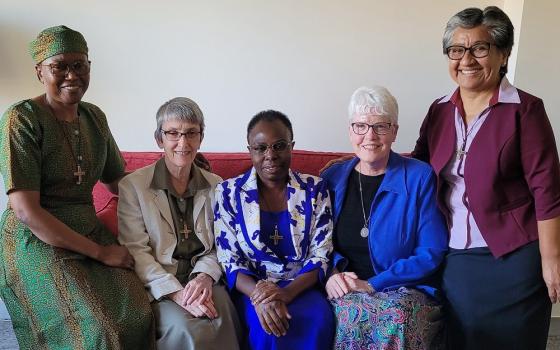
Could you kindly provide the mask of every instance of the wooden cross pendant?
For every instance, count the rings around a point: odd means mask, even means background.
[[[180,234],[182,234],[184,238],[184,239],[188,239],[189,235],[192,231],[188,228],[187,224],[183,224],[183,228],[180,232]]]
[[[78,177],[76,184],[80,185],[82,182],[82,176],[84,176],[86,174],[85,171],[82,170],[80,165],[78,163],[77,167],[77,171],[73,173],[74,175],[74,176]]]
[[[274,244],[275,246],[278,245],[279,240],[283,239],[283,236],[278,234],[280,233],[278,231],[277,225],[275,225],[274,230],[274,234],[268,237],[274,241]]]
[[[456,155],[457,159],[461,159],[463,156],[467,154],[467,151],[465,151],[466,146],[466,142],[463,142],[461,149],[459,149],[456,151]]]

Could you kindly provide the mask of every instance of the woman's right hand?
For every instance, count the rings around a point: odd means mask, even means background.
[[[277,337],[286,335],[289,325],[289,319],[291,319],[291,315],[289,314],[287,306],[284,302],[275,300],[271,302],[258,304],[255,308],[255,310],[262,328],[268,334],[272,334]]]
[[[134,269],[134,259],[126,247],[121,246],[119,245],[113,244],[106,246],[101,246],[100,250],[97,261],[98,260],[104,264],[113,267],[117,267],[129,269]]]
[[[271,297],[279,291],[280,287],[273,282],[264,280],[259,280],[256,284],[254,289],[250,296],[251,304],[256,305],[262,302]],[[271,299],[266,301],[272,301]]]
[[[329,299],[339,298],[347,294],[352,290],[348,284],[346,279],[357,279],[357,275],[352,272],[343,272],[339,273],[336,273],[330,276],[326,284],[325,288]]]

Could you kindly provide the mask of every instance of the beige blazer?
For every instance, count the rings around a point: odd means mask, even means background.
[[[178,262],[172,256],[177,244],[177,237],[167,196],[163,190],[156,190],[149,188],[154,174],[155,163],[146,167],[139,169],[123,178],[119,184],[118,218],[119,230],[119,242],[128,248],[135,261],[135,271],[145,285],[151,299],[159,299],[166,295],[182,289],[181,283],[175,278]],[[193,220],[195,228],[195,233],[205,247],[204,251],[194,257],[191,262],[194,268],[191,274],[203,272],[211,276],[215,282],[220,279],[222,272],[217,261],[213,230],[213,216],[214,190],[221,177],[201,169],[202,174],[210,184],[210,188],[199,191],[194,195],[193,212]]]

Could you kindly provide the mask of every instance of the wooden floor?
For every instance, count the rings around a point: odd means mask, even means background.
[[[18,350],[18,346],[13,331],[10,321],[4,321],[0,320],[0,350]],[[553,318],[551,324],[549,334],[549,339],[547,347],[547,350],[560,350],[560,318]]]

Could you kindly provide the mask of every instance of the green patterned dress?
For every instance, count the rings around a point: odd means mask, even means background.
[[[154,322],[147,296],[141,283],[133,271],[109,267],[85,256],[49,245],[41,241],[19,220],[9,205],[2,215],[0,226],[0,296],[4,301],[12,319],[14,329],[21,349],[151,349],[154,343]],[[25,100],[10,107],[0,121],[0,167],[6,190],[27,190],[40,192],[40,205],[72,229],[98,243],[105,245],[116,243],[115,239],[96,217],[91,192],[98,179],[110,183],[124,173],[124,162],[109,129],[105,116],[101,110],[92,104],[81,102],[78,109],[80,117],[73,123],[57,121],[50,112],[31,100]],[[86,173],[80,185],[73,174],[76,170],[77,152],[83,155],[82,168]]]

